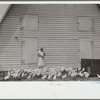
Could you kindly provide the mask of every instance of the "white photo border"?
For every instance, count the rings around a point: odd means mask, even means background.
[[[54,82],[53,81],[47,82],[42,81],[44,82],[38,81],[39,82],[32,81],[26,82],[14,82],[10,81],[12,82],[0,82],[0,99],[100,99],[100,82],[89,81],[89,82],[79,82],[70,81],[62,82],[58,81]],[[22,2],[16,1],[5,1],[7,2],[0,1],[0,4],[100,4],[100,1],[20,1]]]

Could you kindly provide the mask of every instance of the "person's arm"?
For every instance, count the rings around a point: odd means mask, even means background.
[[[44,56],[46,56],[45,52],[44,51]]]
[[[38,49],[38,56],[41,57],[40,52]]]
[[[42,57],[40,53],[37,54],[39,55],[37,56]]]

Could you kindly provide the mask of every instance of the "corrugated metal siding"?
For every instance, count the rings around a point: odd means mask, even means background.
[[[93,50],[93,54],[94,58],[96,58],[100,59],[100,17],[95,17],[94,22],[94,39],[93,46],[94,46]]]
[[[20,66],[22,62],[22,37],[37,37],[38,39],[38,48],[43,47],[46,53],[46,56],[45,61],[46,65],[59,65],[74,64],[78,64],[79,62],[79,38],[92,38],[94,42],[93,45],[93,57],[97,58],[96,57],[100,54],[100,28],[100,12],[97,6],[95,5],[69,5],[63,5],[59,4],[49,5],[25,5],[23,4],[19,5],[15,4],[17,5],[12,5],[12,6],[0,26],[0,64],[3,68],[9,66]],[[33,31],[33,33],[24,34],[21,29],[21,24],[22,18],[21,20],[22,15],[26,15],[24,14],[29,14],[38,15],[39,21],[39,30],[37,31]],[[77,26],[77,22],[78,16],[93,16],[94,20],[94,32],[79,32]],[[14,39],[17,35],[18,39]]]

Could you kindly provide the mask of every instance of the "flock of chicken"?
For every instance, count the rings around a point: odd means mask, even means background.
[[[27,68],[23,69],[19,68],[10,70],[8,71],[7,76],[4,77],[4,80],[12,80],[10,79],[17,80],[27,79],[31,79],[35,80],[36,78],[40,78],[42,80],[54,81],[58,79],[66,79],[68,75],[69,76],[72,78],[74,78],[78,76],[79,77],[83,77],[87,78],[89,77],[89,73],[85,71],[84,67],[82,70],[77,69],[79,68],[68,67],[70,68],[61,66],[59,67],[51,67],[43,68],[35,69]]]

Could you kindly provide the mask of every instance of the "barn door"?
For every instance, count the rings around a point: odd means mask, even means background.
[[[26,64],[32,64],[37,63],[37,38],[23,38],[23,63]]]
[[[79,52],[80,50],[79,55],[81,57],[79,57],[81,61],[82,57],[84,59],[92,59],[92,39],[79,39]]]

